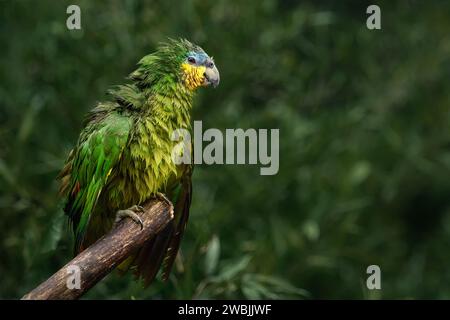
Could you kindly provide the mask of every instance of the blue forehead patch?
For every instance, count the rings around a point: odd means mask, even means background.
[[[189,52],[188,57],[192,57],[195,58],[196,62],[196,64],[203,64],[205,63],[207,58],[209,58],[209,57],[206,53],[202,52]]]

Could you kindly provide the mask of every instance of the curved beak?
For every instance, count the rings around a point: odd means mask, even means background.
[[[204,79],[203,86],[207,86],[212,85],[214,88],[217,87],[220,81],[220,74],[216,66],[214,64],[213,67],[206,67],[206,69],[204,73]]]

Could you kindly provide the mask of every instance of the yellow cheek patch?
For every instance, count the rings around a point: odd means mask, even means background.
[[[202,85],[204,81],[204,77],[203,75],[207,67],[203,66],[194,66],[190,64],[186,63],[182,64],[183,75],[183,79],[184,81],[186,86],[191,90],[193,90]]]

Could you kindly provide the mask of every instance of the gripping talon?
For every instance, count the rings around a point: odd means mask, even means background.
[[[159,192],[158,191],[155,195],[155,198],[161,200],[165,202],[169,205],[170,211],[171,216],[173,217],[174,213],[174,207],[172,203],[163,193]]]
[[[145,208],[139,205],[134,205],[130,208],[128,209],[131,210],[135,212],[141,212],[141,213],[145,211],[144,209]]]
[[[144,209],[141,207],[136,205],[129,208],[130,209],[121,210],[117,211],[116,216],[115,225],[117,225],[122,219],[126,218],[130,218],[136,223],[140,225],[140,229],[142,230],[144,226],[142,219],[140,217],[135,211],[139,212],[143,212]]]

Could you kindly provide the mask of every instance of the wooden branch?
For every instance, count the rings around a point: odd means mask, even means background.
[[[140,215],[144,225],[142,231],[137,223],[128,218],[122,220],[116,227],[78,255],[48,279],[22,298],[28,300],[67,299],[77,299],[91,288],[130,255],[131,252],[143,245],[145,241],[150,239],[162,230],[173,218],[173,209],[168,203],[161,201],[151,200],[143,206],[145,211]],[[73,288],[75,274],[76,270],[80,270],[79,274],[80,284],[79,289]]]

